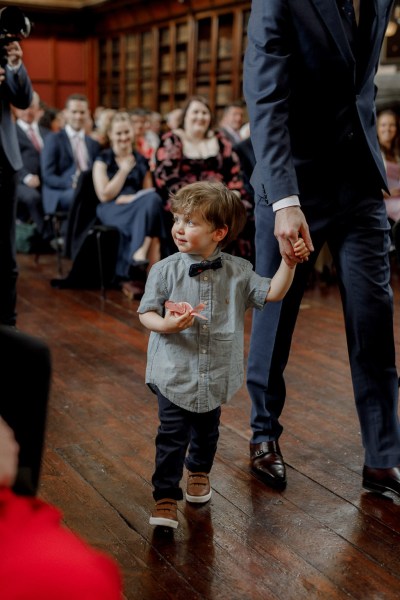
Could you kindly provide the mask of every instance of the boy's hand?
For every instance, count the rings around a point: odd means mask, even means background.
[[[293,250],[296,257],[296,258],[301,259],[302,263],[304,261],[308,261],[308,258],[310,254],[310,252],[305,244],[304,240],[300,237],[293,245]]]
[[[165,332],[168,333],[177,333],[191,327],[194,323],[195,318],[188,310],[183,314],[178,314],[178,313],[167,310],[164,318]]]

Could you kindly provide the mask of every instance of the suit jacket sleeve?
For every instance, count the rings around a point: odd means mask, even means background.
[[[257,195],[262,197],[268,204],[299,192],[292,156],[288,122],[289,72],[290,50],[290,33],[287,0],[253,0],[248,30],[248,46],[246,52],[244,66],[244,91],[251,123],[251,138],[257,163],[252,178],[252,183]]]
[[[32,87],[31,82],[24,65],[23,64],[15,71],[5,67],[5,75],[4,98],[10,103],[16,107],[22,109],[28,108],[32,100]]]

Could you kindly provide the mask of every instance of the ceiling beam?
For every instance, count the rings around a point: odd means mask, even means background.
[[[29,8],[36,9],[73,9],[77,10],[85,8],[99,6],[109,1],[110,0],[38,0],[11,0],[7,2],[7,6],[17,6],[24,10],[28,10]]]

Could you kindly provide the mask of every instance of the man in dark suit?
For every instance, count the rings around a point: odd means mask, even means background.
[[[225,106],[221,120],[219,124],[219,129],[224,135],[233,145],[239,143],[241,140],[240,130],[243,124],[244,112],[243,104],[240,100],[236,102],[233,102]]]
[[[392,8],[392,0],[354,0],[312,0],[253,0],[245,62],[245,94],[250,117],[252,142],[257,160],[252,180],[256,196],[256,271],[265,276],[272,276],[282,256],[288,265],[295,265],[293,243],[302,235],[310,251],[314,249],[313,260],[299,266],[291,289],[282,303],[267,306],[263,312],[254,316],[248,367],[248,389],[252,399],[250,458],[252,469],[264,482],[276,488],[283,488],[286,483],[285,467],[278,441],[283,430],[279,420],[285,401],[284,369],[288,359],[292,335],[308,275],[323,243],[327,241],[335,263],[342,295],[353,385],[365,452],[363,487],[381,492],[390,491],[400,495],[400,431],[397,408],[398,392],[393,333],[392,292],[389,283],[389,227],[382,198],[382,189],[387,189],[385,171],[377,141],[374,104],[375,92],[374,81],[386,28]]]
[[[100,144],[84,133],[89,117],[88,99],[82,94],[73,94],[67,98],[65,109],[66,126],[58,132],[47,136],[41,155],[42,187],[43,204],[45,213],[53,213],[57,210],[63,210],[68,211],[71,205],[77,180],[81,171],[90,169],[96,156],[100,150]]]
[[[14,326],[16,322],[16,283],[18,273],[16,259],[15,232],[15,214],[16,210],[15,193],[15,174],[22,166],[16,131],[16,127],[12,117],[10,103],[19,108],[26,108],[30,104],[32,97],[32,88],[30,80],[22,61],[22,51],[18,42],[14,41],[5,46],[6,64],[0,67],[0,324]]]
[[[17,120],[17,135],[23,166],[17,173],[16,197],[17,201],[17,216],[24,222],[30,219],[35,223],[38,231],[42,238],[49,237],[50,232],[46,231],[42,201],[41,188],[40,155],[45,138],[51,131],[38,125],[41,112],[39,95],[34,91],[32,102],[26,110],[15,109]]]

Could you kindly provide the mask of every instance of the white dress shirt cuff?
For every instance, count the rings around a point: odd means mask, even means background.
[[[293,206],[300,206],[300,204],[299,197],[296,195],[292,195],[275,202],[272,205],[274,213],[275,212],[280,209],[287,208]]]
[[[31,174],[27,174],[23,179],[23,183],[26,185],[28,185],[30,180],[32,179],[33,175]]]

